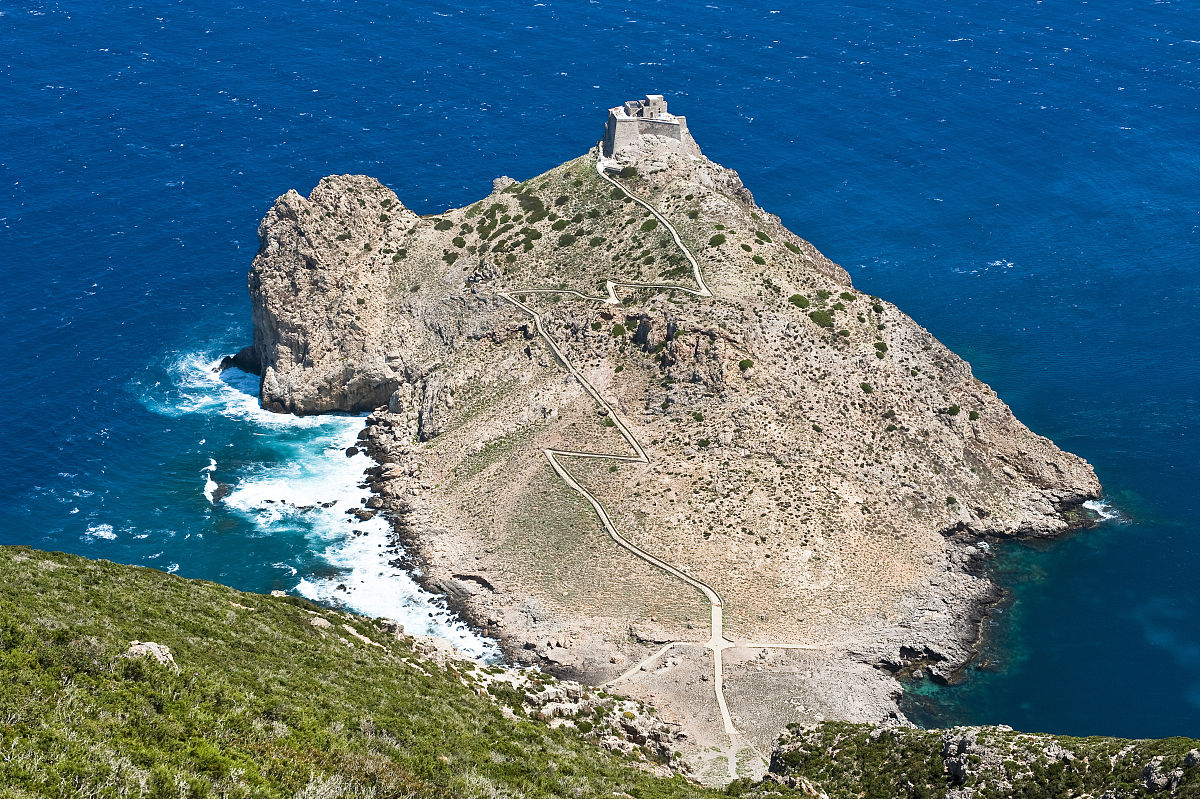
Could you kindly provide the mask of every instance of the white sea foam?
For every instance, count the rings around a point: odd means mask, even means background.
[[[215,459],[209,458],[210,462],[208,466],[200,470],[204,475],[204,486],[203,493],[211,505],[214,501],[214,493],[217,489],[218,485],[212,478],[212,474],[215,470],[217,464]]]
[[[172,386],[156,385],[144,388],[142,402],[157,413],[171,417],[179,417],[191,414],[218,414],[229,418],[247,421],[269,429],[291,429],[298,430],[333,427],[344,424],[347,416],[308,416],[302,417],[268,411],[259,406],[259,378],[235,368],[217,371],[220,360],[203,354],[193,353],[180,356],[167,366],[172,378]]]
[[[390,563],[398,557],[390,546],[390,524],[379,516],[364,522],[346,511],[361,507],[369,492],[359,486],[371,461],[364,453],[348,458],[343,451],[355,442],[364,422],[362,416],[332,415],[300,417],[263,410],[258,403],[258,378],[236,369],[215,372],[218,361],[200,354],[184,355],[170,365],[173,387],[143,391],[143,401],[156,411],[175,418],[188,414],[219,415],[251,426],[255,433],[267,436],[280,459],[221,470],[234,487],[219,503],[250,522],[259,536],[302,536],[308,552],[318,556],[298,563],[275,563],[270,565],[297,582],[294,591],[315,601],[339,605],[363,614],[396,619],[411,633],[435,635],[447,639],[466,652],[489,657],[498,654],[494,643],[473,633],[444,607],[440,598],[421,589],[403,569]],[[213,503],[218,486],[212,476],[218,464],[213,457],[204,469],[204,496]]]
[[[104,523],[89,525],[86,532],[83,537],[84,540],[90,542],[97,539],[108,540],[114,540],[117,536],[113,529],[112,525]]]
[[[1117,520],[1121,519],[1121,514],[1116,510],[1105,500],[1091,500],[1083,502],[1083,507],[1096,513],[1099,517],[1101,521]]]
[[[306,536],[310,548],[329,566],[318,573],[300,573],[287,563],[272,564],[300,578],[295,590],[304,597],[320,602],[341,605],[363,614],[396,619],[410,632],[440,636],[464,650],[479,655],[495,655],[495,644],[474,634],[452,615],[436,597],[419,588],[408,573],[391,563],[398,556],[390,547],[390,526],[382,516],[363,521],[347,511],[360,507],[370,492],[358,486],[371,460],[362,453],[347,458],[343,450],[355,441],[363,420],[343,417],[341,428],[323,432],[309,441],[295,460],[254,470],[239,480],[223,503],[253,522],[262,535],[297,534]]]

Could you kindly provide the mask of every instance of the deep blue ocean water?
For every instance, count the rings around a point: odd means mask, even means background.
[[[971,363],[1029,426],[1094,463],[1120,520],[1046,547],[1007,546],[998,565],[1016,601],[995,619],[987,652],[962,686],[915,692],[909,710],[923,723],[997,722],[1066,734],[1200,735],[1200,539],[1198,533],[1200,350],[1200,11],[1193,2],[1044,2],[1000,0],[730,4],[716,2],[407,4],[375,2],[117,3],[0,1],[0,252],[4,379],[0,383],[0,540],[143,564],[252,590],[289,589],[471,640],[467,633],[385,561],[381,528],[346,522],[362,464],[340,454],[362,423],[355,417],[292,420],[256,411],[252,383],[214,380],[207,365],[250,340],[245,275],[257,246],[256,223],[288,187],[307,193],[322,175],[351,171],[377,176],[422,214],[483,197],[497,174],[526,178],[582,153],[601,136],[606,107],[651,91],[665,93],[711,158],[738,170],[761,204],[851,272],[857,287],[893,300]]]

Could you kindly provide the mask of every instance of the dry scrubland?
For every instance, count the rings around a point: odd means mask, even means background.
[[[507,293],[540,316],[547,334],[643,445],[650,463],[566,456],[560,462],[606,508],[621,536],[711,586],[724,600],[728,702],[742,740],[732,747],[713,723],[702,646],[678,646],[621,683],[621,690],[657,703],[693,730],[687,761],[715,781],[734,757],[754,771],[783,723],[831,718],[868,723],[897,719],[895,672],[922,669],[946,677],[969,658],[983,608],[997,595],[983,569],[989,538],[1054,535],[1086,520],[1078,505],[1101,490],[1089,465],[1026,429],[967,365],[893,305],[853,289],[847,274],[757,206],[734,172],[661,142],[649,142],[614,186],[597,174],[595,151],[521,183],[499,178],[491,195],[468,207],[419,218],[378,182],[357,175],[325,178],[307,199],[289,191],[267,215],[250,283],[255,309],[255,344],[238,358],[263,370],[263,404],[296,412],[376,408],[362,437],[378,461],[370,483],[431,584],[503,644],[511,658],[599,684],[613,679],[668,642],[708,642],[709,606],[699,592],[612,544],[588,503],[553,473],[543,449],[632,455],[610,416],[564,367],[528,314],[502,296]],[[713,296],[696,296],[691,266],[660,220],[631,199],[642,197],[672,224],[698,264]],[[609,281],[666,284],[681,288],[616,286],[617,304],[604,303]]]

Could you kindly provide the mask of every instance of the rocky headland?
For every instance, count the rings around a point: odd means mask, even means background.
[[[679,138],[647,134],[584,155],[522,183],[499,177],[488,196],[467,207],[419,217],[378,181],[364,176],[325,177],[307,198],[292,190],[278,199],[259,227],[261,246],[250,273],[255,342],[227,362],[262,375],[262,406],[282,412],[371,411],[360,439],[378,463],[367,475],[373,495],[363,513],[385,511],[424,581],[502,646],[509,659],[645,701],[683,731],[681,751],[700,777],[712,782],[761,769],[783,725],[824,721],[902,725],[897,674],[919,671],[947,680],[971,658],[983,616],[1000,595],[985,569],[991,542],[1001,538],[1054,536],[1087,522],[1081,504],[1101,494],[1091,466],[1026,428],[968,365],[894,305],[854,289],[847,273],[757,205],[735,172],[705,159],[685,128]]]

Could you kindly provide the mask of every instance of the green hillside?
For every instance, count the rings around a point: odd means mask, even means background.
[[[1200,742],[1181,738],[1147,741],[1024,734],[1004,728],[892,729],[834,722],[788,731],[771,760],[776,781],[735,783],[719,793],[680,778],[656,778],[631,757],[603,750],[571,727],[560,729],[521,715],[519,698],[479,689],[475,665],[450,659],[442,665],[386,623],[322,608],[297,598],[256,595],[147,569],[16,547],[0,547],[0,797],[407,797],[629,797],[802,796],[903,798],[1200,796]],[[168,646],[175,665],[128,653],[134,640]]]
[[[323,609],[298,599],[248,594],[208,582],[186,580],[153,570],[11,547],[0,551],[0,797],[205,797],[590,797],[595,796],[684,797],[717,795],[678,778],[660,779],[568,732],[503,712],[501,705],[463,685],[452,662],[444,668],[415,656],[411,640],[395,637],[379,622]],[[168,645],[179,671],[148,657],[124,657],[133,640]]]

